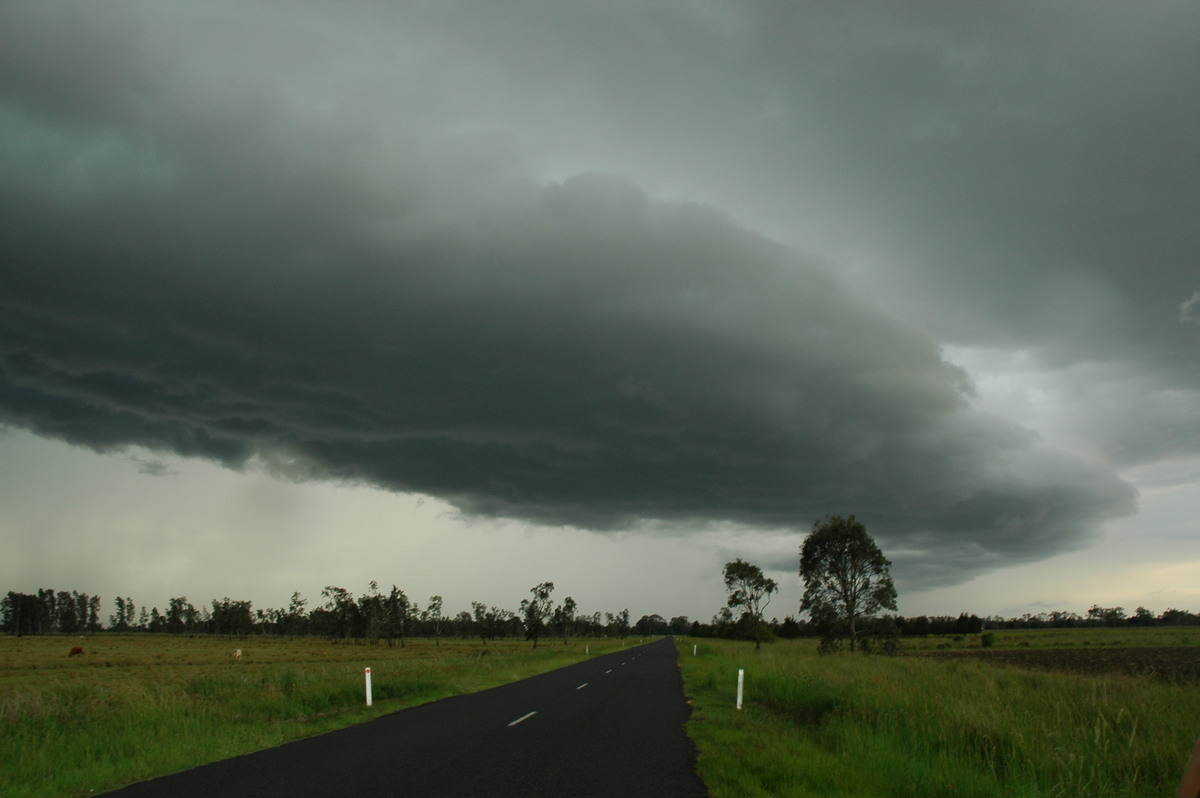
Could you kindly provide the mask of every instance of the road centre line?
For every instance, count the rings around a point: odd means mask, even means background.
[[[512,727],[534,716],[538,712],[533,711],[507,724],[508,727]]]
[[[580,690],[588,686],[588,683],[584,683],[575,688],[576,691]]]

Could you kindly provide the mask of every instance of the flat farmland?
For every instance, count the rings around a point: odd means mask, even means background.
[[[1161,647],[1145,648],[1123,647],[1096,647],[1092,648],[1013,649],[1009,650],[988,649],[967,651],[928,652],[923,655],[938,659],[973,658],[990,663],[1030,669],[1062,671],[1090,675],[1119,674],[1185,684],[1200,684],[1200,647]]]
[[[988,663],[1030,669],[1061,671],[1093,676],[1123,675],[1184,684],[1200,684],[1200,630],[1193,627],[1130,629],[1112,628],[1053,630],[1021,630],[992,632],[992,646],[984,649],[980,635],[935,637],[905,641],[905,652],[943,659],[973,658]]]
[[[0,795],[60,797],[85,795],[346,726],[415,705],[508,683],[623,647],[620,640],[543,640],[535,651],[527,641],[409,640],[404,647],[311,639],[111,635],[82,636],[2,637],[0,646]],[[364,670],[371,667],[374,707],[366,708]],[[68,656],[77,645],[84,654]]]
[[[694,712],[687,728],[698,748],[698,769],[713,798],[761,796],[890,796],[896,798],[942,798],[953,795],[981,798],[1062,798],[1069,796],[1144,798],[1173,794],[1200,730],[1200,692],[1194,679],[1197,630],[1078,629],[996,633],[985,650],[980,635],[904,639],[902,656],[819,654],[814,640],[780,641],[755,653],[753,644],[711,639],[680,641],[680,664]],[[735,678],[744,670],[745,707],[735,709]]]

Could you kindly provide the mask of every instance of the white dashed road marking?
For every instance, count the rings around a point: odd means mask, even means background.
[[[528,719],[537,713],[535,710],[507,724],[510,727],[514,726]]]

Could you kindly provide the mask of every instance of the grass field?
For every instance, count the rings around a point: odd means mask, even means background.
[[[1200,647],[1200,627],[1102,627],[996,630],[985,632],[992,637],[992,647],[1002,649],[1025,649],[1074,648],[1078,649],[1105,648]],[[907,651],[933,651],[981,648],[984,636],[979,634],[962,635],[938,635],[901,639],[901,649]]]
[[[89,637],[0,637],[0,794],[8,798],[81,796],[342,727],[414,705],[507,683],[584,659],[586,646],[592,655],[622,647],[622,641],[557,641],[545,639],[535,652],[525,641],[490,641],[486,648],[477,641],[409,641],[404,648],[303,639],[253,638],[244,640],[204,637],[101,634]],[[374,707],[365,708],[364,668],[371,667]],[[76,644],[86,651],[82,656],[67,657]],[[240,662],[231,657],[236,647],[244,651]]]
[[[1148,662],[1158,650],[1190,663],[1200,660],[1194,629],[997,631],[991,647],[982,650],[978,636],[906,640],[904,657],[819,656],[812,641],[777,642],[754,654],[753,644],[714,640],[680,640],[680,664],[695,711],[688,730],[699,747],[699,769],[714,798],[726,796],[988,796],[1156,796],[1172,794],[1200,725],[1200,680],[1164,677],[1150,668],[1141,676],[1087,673],[1071,662],[1110,663]],[[0,637],[0,796],[80,796],[345,726],[416,704],[495,686],[580,660],[621,646],[620,641],[545,641],[535,652],[524,642],[490,642],[485,656],[479,642],[411,640],[405,648],[269,638],[234,641],[222,638],[103,634],[86,637]],[[737,669],[746,669],[745,709],[733,708]],[[375,707],[364,707],[363,669],[372,667]],[[86,649],[81,657],[66,656],[75,644]],[[237,646],[245,652],[238,663],[230,656]]]
[[[688,728],[699,749],[699,769],[714,798],[758,796],[893,796],[897,798],[957,796],[1172,796],[1200,728],[1200,693],[1197,684],[1115,674],[1094,675],[1020,668],[972,657],[818,655],[811,641],[778,642],[755,654],[752,643],[688,639],[679,643],[685,687],[695,709]],[[1074,630],[1037,639],[1050,650],[1095,647],[1108,650],[1124,648],[1134,656],[1139,647],[1118,642],[1110,631],[1129,637],[1132,630]],[[999,633],[991,650],[1024,650],[1022,633]],[[745,708],[734,709],[737,669],[746,669]],[[1142,635],[1154,648],[1171,646],[1170,635]],[[938,650],[939,643],[931,638],[923,647]],[[1200,648],[1179,649],[1200,657]],[[949,642],[965,650],[968,640]]]

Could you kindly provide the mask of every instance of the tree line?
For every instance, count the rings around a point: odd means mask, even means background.
[[[1011,617],[992,615],[982,617],[976,614],[903,616],[888,614],[869,620],[865,631],[868,636],[880,637],[890,633],[905,637],[916,637],[977,634],[987,630],[1019,630],[1070,628],[1121,627],[1126,628],[1200,626],[1200,614],[1172,608],[1156,614],[1140,606],[1141,614],[1108,617],[1064,611],[1045,612]],[[746,613],[736,617],[728,607],[723,607],[708,623],[689,623],[686,633],[692,635],[754,640],[754,630]],[[781,620],[777,616],[763,623],[766,639],[777,638],[820,637],[821,629],[810,621],[790,615]]]
[[[137,605],[132,598],[118,596],[107,619],[101,618],[101,597],[75,591],[40,589],[34,595],[9,590],[0,601],[0,631],[10,635],[78,634],[102,632],[223,635],[242,638],[253,635],[316,636],[336,640],[404,646],[406,638],[425,637],[439,642],[443,637],[478,638],[486,645],[489,640],[516,638],[530,639],[535,647],[542,638],[627,637],[631,632],[643,635],[658,634],[660,616],[644,616],[631,625],[629,611],[583,613],[570,595],[557,604],[553,599],[554,583],[540,582],[515,611],[478,601],[454,615],[445,613],[441,595],[431,595],[423,608],[396,585],[385,591],[373,580],[365,593],[357,596],[341,586],[326,586],[321,592],[322,603],[311,609],[300,592],[293,593],[287,608],[255,609],[251,601],[222,598],[197,607],[185,596],[170,597],[165,609]]]
[[[1200,615],[1171,608],[1157,616],[1142,606],[1128,616],[1123,607],[1092,606],[1085,616],[1059,611],[1006,619],[973,615],[905,617],[880,611],[896,609],[896,592],[890,576],[890,563],[854,515],[817,521],[801,545],[799,574],[806,587],[799,610],[809,618],[765,621],[765,611],[779,585],[758,567],[739,558],[726,564],[723,572],[728,601],[707,625],[681,616],[644,615],[631,625],[629,611],[582,614],[572,596],[555,605],[552,582],[538,583],[515,611],[477,601],[455,615],[444,614],[442,596],[432,595],[423,609],[395,584],[385,593],[374,580],[360,597],[339,586],[327,586],[320,592],[324,603],[310,610],[299,592],[293,593],[287,609],[254,609],[251,602],[224,598],[198,608],[184,596],[170,598],[166,609],[138,607],[131,598],[117,596],[106,627],[100,617],[101,598],[76,591],[38,590],[35,595],[9,591],[0,602],[0,630],[11,635],[70,634],[101,631],[224,635],[239,638],[254,634],[320,637],[403,646],[407,636],[477,638],[482,641],[523,636],[537,646],[541,637],[626,637],[631,631],[641,636],[669,634],[753,639],[757,647],[774,638],[820,637],[822,650],[832,650],[845,640],[851,651],[879,646],[887,651],[898,637],[978,633],[990,629],[1200,625]]]
[[[852,514],[848,517],[832,516],[816,522],[800,547],[799,574],[806,588],[799,609],[808,619],[798,621],[794,616],[766,621],[764,612],[779,585],[758,567],[739,558],[726,564],[723,572],[728,601],[708,624],[692,623],[689,634],[755,640],[757,648],[773,638],[820,637],[822,651],[830,651],[845,641],[852,652],[861,648],[894,650],[899,637],[979,634],[985,629],[1028,629],[1047,628],[1200,625],[1200,615],[1171,608],[1157,616],[1142,606],[1128,616],[1123,607],[1092,606],[1085,616],[1059,611],[1009,618],[961,613],[957,616],[920,616],[908,618],[895,614],[879,614],[884,610],[897,610],[897,594],[890,576],[890,562]]]

